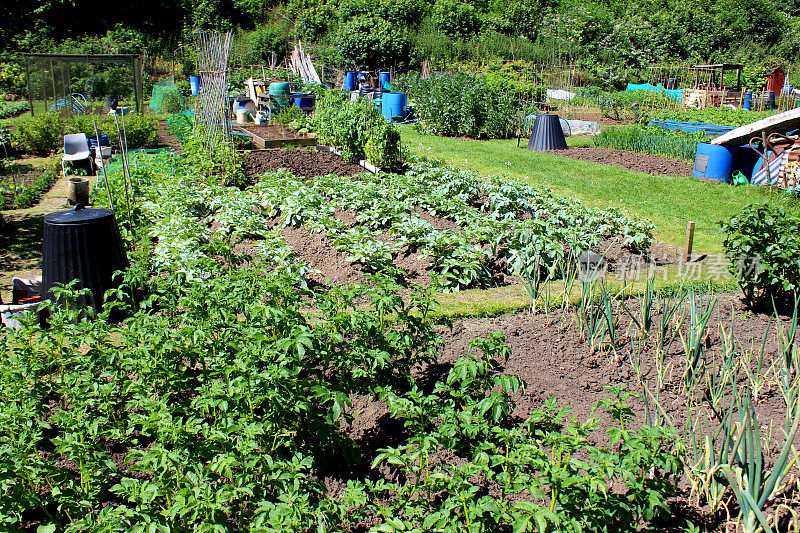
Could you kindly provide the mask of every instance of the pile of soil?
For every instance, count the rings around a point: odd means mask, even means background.
[[[639,172],[654,175],[663,175],[680,177],[685,176],[691,176],[693,167],[689,162],[683,160],[671,159],[649,154],[630,151],[601,148],[569,148],[565,150],[554,150],[546,152],[554,155],[616,166]]]
[[[247,152],[243,155],[242,164],[243,170],[250,184],[258,182],[257,176],[264,173],[281,169],[286,169],[298,176],[307,177],[313,177],[333,174],[338,176],[347,177],[366,172],[363,168],[347,161],[332,152],[300,149],[277,149]]]

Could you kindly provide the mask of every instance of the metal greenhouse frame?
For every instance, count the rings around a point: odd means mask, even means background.
[[[106,64],[129,65],[132,75],[136,112],[141,114],[143,101],[142,86],[142,60],[140,55],[134,54],[60,54],[24,53],[28,99],[32,116],[34,112],[34,84],[40,84],[42,98],[45,103],[45,108],[48,108],[48,92],[51,100],[54,104],[61,99],[65,104],[72,93],[71,87],[72,80],[70,69],[72,65],[81,64],[93,65],[98,64]]]

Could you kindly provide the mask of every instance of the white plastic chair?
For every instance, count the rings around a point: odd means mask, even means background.
[[[66,134],[64,137],[64,154],[62,158],[62,173],[66,176],[65,162],[81,161],[88,158],[91,166],[91,155],[86,134],[82,133],[77,134]]]

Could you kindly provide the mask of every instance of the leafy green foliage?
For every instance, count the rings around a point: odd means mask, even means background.
[[[800,227],[800,219],[787,215],[783,208],[769,204],[752,204],[744,207],[740,213],[728,221],[721,222],[724,237],[723,244],[727,258],[730,262],[730,270],[736,277],[747,299],[752,302],[768,299],[772,296],[783,296],[800,291],[800,242],[798,238]]]
[[[732,109],[707,107],[703,109],[693,109],[663,110],[651,113],[650,119],[655,120],[673,120],[683,122],[707,123],[719,125],[739,127],[762,119],[775,113],[767,111],[764,112],[748,111],[740,109]]]
[[[405,68],[410,60],[410,43],[403,31],[385,19],[368,15],[361,15],[349,20],[344,21],[339,28],[336,35],[336,46],[343,59],[348,63],[356,65],[360,68],[377,69],[383,69],[391,67]]]
[[[491,81],[484,77],[460,73],[433,76],[427,79],[416,80],[407,76],[398,85],[397,89],[407,93],[413,98],[415,111],[419,119],[416,126],[421,132],[449,136],[467,136],[477,138],[507,138],[513,134],[516,111],[514,97],[504,80],[498,79]]]
[[[116,125],[113,117],[70,116],[66,117],[53,113],[45,113],[32,116],[22,117],[15,122],[15,128],[12,141],[24,151],[43,155],[47,154],[63,145],[63,135],[67,133],[86,133],[87,137],[95,135],[94,121],[96,121],[99,132],[107,134],[112,145],[120,146]],[[158,143],[157,131],[154,118],[136,114],[130,114],[125,117],[125,130],[129,149],[154,146]],[[118,119],[122,128],[122,119]]]
[[[399,156],[400,148],[400,134],[392,124],[388,124],[374,104],[372,100],[364,99],[354,102],[350,102],[347,95],[339,91],[329,90],[318,92],[316,108],[311,124],[321,142],[334,146],[341,150],[344,156],[367,160],[380,167],[393,165]]]
[[[0,119],[5,118],[12,117],[17,115],[30,109],[30,104],[26,101],[0,101]]]
[[[14,165],[8,165],[4,169],[4,161],[0,159],[0,209],[10,208],[18,209],[33,206],[43,194],[48,191],[58,178],[60,171],[59,160],[51,159],[40,176],[31,183],[26,185],[16,181]]]

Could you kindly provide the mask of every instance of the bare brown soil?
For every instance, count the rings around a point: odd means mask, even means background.
[[[277,123],[272,125],[262,126],[253,124],[241,125],[242,128],[266,140],[284,140],[300,138],[304,138],[309,135],[300,135],[295,131],[288,128],[281,124]]]
[[[603,446],[610,445],[607,431],[616,425],[606,413],[593,409],[599,400],[613,397],[605,388],[612,385],[643,395],[645,385],[651,393],[657,393],[654,339],[652,335],[641,346],[641,372],[637,373],[632,363],[634,355],[639,349],[638,331],[619,309],[620,321],[616,354],[607,346],[598,349],[582,338],[572,311],[531,314],[524,312],[489,318],[470,318],[457,320],[450,326],[438,326],[443,342],[436,361],[416,369],[415,376],[420,383],[431,383],[444,378],[457,359],[469,349],[470,342],[479,337],[488,338],[493,332],[503,332],[512,354],[507,363],[497,371],[519,376],[526,383],[526,392],[515,396],[516,407],[512,415],[522,420],[553,399],[580,422],[594,417],[597,428],[590,436],[590,443]],[[723,295],[718,297],[709,325],[706,341],[710,367],[718,365],[723,352],[719,326],[734,335],[743,354],[757,356],[763,337],[767,335],[765,367],[778,360],[780,347],[768,316],[750,312],[737,295]],[[394,427],[385,405],[367,396],[352,396],[354,421],[344,430],[359,443],[363,461],[368,465],[379,448],[397,445],[402,439],[403,427]],[[665,385],[660,392],[660,403],[666,415],[661,422],[674,427],[680,436],[687,426],[687,408],[681,373],[684,357],[679,336],[666,355]],[[683,531],[687,518],[706,531],[725,531],[725,513],[712,513],[691,494],[688,480],[684,477],[679,486],[679,493],[670,501],[674,513],[667,523],[651,529]],[[772,427],[773,435],[780,435],[785,407],[775,376],[767,377],[756,408],[765,433]],[[321,473],[328,489],[335,493],[342,490],[347,477],[343,472]],[[635,417],[632,428],[645,424],[646,405],[640,397],[630,401]],[[779,436],[773,439],[768,455],[768,462],[775,459],[783,443]],[[628,301],[627,306],[635,316],[639,311],[639,301]],[[700,410],[699,414],[713,427],[715,423],[709,412]],[[797,496],[789,493],[787,497],[793,502]],[[731,511],[735,519],[736,509],[732,503]],[[656,410],[655,404],[651,400],[649,409]],[[748,387],[744,378],[739,386]],[[655,324],[661,320],[656,312]]]
[[[333,153],[324,151],[297,149],[276,149],[247,152],[243,154],[243,170],[250,184],[257,182],[256,176],[271,171],[286,169],[298,176],[311,177],[333,174],[339,176],[347,177],[366,172],[363,168],[347,161]]]
[[[178,138],[170,134],[169,131],[166,119],[159,119],[157,123],[157,133],[159,141],[159,147],[169,147],[179,152],[182,150],[182,146]]]
[[[565,150],[554,150],[546,152],[554,155],[616,166],[639,172],[654,175],[664,175],[680,177],[692,175],[692,164],[682,160],[670,159],[654,155],[630,151],[601,148],[569,148]]]
[[[585,121],[596,122],[601,125],[620,125],[631,124],[631,121],[627,119],[616,119],[605,116],[601,113],[597,112],[579,112],[575,113],[565,113],[564,118],[571,120],[581,120]]]

